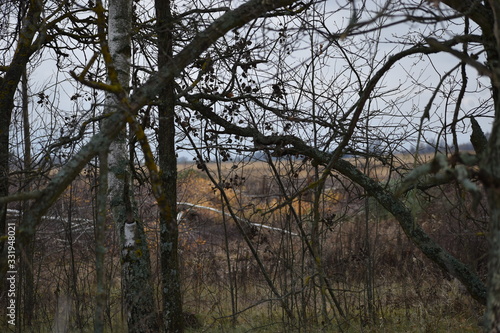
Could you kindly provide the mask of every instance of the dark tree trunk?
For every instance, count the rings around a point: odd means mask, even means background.
[[[0,77],[0,197],[8,196],[9,190],[9,130],[12,114],[14,97],[19,83],[31,56],[35,52],[37,48],[32,45],[33,40],[38,29],[42,9],[41,2],[31,0],[28,11],[22,22],[22,26],[20,32],[18,45],[12,60],[3,77]],[[7,269],[5,241],[0,237],[0,278],[2,291],[0,294],[3,294],[3,282]],[[2,236],[6,234],[6,220],[7,204],[0,204],[0,235]]]
[[[176,205],[177,165],[175,147],[175,123],[174,119],[175,111],[174,79],[170,79],[163,87],[159,95],[160,96],[158,109],[159,115],[159,129],[158,142],[159,164],[161,172],[162,191],[165,196],[166,207],[160,207],[160,248],[162,279],[163,293],[163,316],[166,332],[183,332],[182,303],[180,285],[180,276],[178,252],[178,230],[176,218]],[[173,21],[169,0],[156,0],[155,5],[157,20],[158,48],[158,66],[160,72],[172,64],[173,54],[173,37],[172,33]]]

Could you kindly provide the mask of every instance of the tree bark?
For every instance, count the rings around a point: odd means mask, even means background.
[[[158,109],[159,117],[158,148],[162,192],[165,197],[166,207],[160,210],[160,246],[163,306],[163,320],[167,332],[183,332],[183,322],[178,249],[178,228],[176,219],[177,183],[177,162],[175,148],[175,106],[174,77],[165,82],[160,92]],[[158,70],[162,71],[173,65],[173,19],[171,11],[171,0],[156,0],[155,5],[157,22],[156,26],[158,38]]]
[[[129,332],[157,332],[156,314],[151,281],[151,269],[149,251],[142,221],[138,220],[133,191],[133,185],[128,154],[126,130],[122,130],[110,145],[108,162],[109,170],[108,196],[111,210],[116,227],[119,231],[122,269],[122,288]],[[118,75],[118,80],[123,88],[127,92],[130,78],[130,54],[132,11],[132,0],[111,0],[109,4],[108,31],[109,52],[113,60],[113,65]],[[107,94],[105,114],[116,112],[119,104],[115,95]]]
[[[97,192],[96,197],[97,207],[95,229],[95,244],[96,266],[96,302],[94,316],[94,333],[104,332],[105,321],[106,302],[108,298],[105,259],[106,250],[105,245],[106,219],[107,213],[108,174],[108,152],[102,152],[99,157],[99,171]]]
[[[33,271],[33,265],[34,249],[36,234],[33,234],[28,243],[23,245],[23,250],[20,257],[20,280],[24,283],[20,284],[23,291],[23,324],[26,328],[31,326],[35,308],[36,301],[35,296],[35,289]],[[21,83],[23,125],[24,151],[23,167],[26,174],[22,186],[25,191],[30,191],[30,183],[29,174],[31,167],[31,139],[29,125],[29,116],[28,79],[25,67],[22,74]],[[23,203],[23,211],[25,211],[28,207],[27,203]]]
[[[498,56],[500,52],[500,6],[497,1],[490,0],[488,8],[490,12],[489,17],[493,17],[493,35],[490,30],[486,31],[483,28],[483,36],[487,53],[488,66],[492,73],[492,94],[494,102],[495,112],[495,116],[493,125],[485,154],[481,154],[481,171],[482,180],[486,190],[490,211],[490,228],[489,233],[490,249],[488,263],[488,290],[486,316],[485,316],[488,332],[496,333],[500,332],[500,65]]]
[[[491,86],[495,115],[490,137],[485,152],[477,151],[480,158],[480,176],[486,191],[490,212],[490,224],[489,235],[490,249],[488,261],[487,302],[485,319],[487,332],[500,332],[500,65],[499,61],[500,49],[500,6],[498,1],[490,0],[483,3],[479,1],[471,1],[443,0],[447,5],[475,21],[482,29],[483,44],[487,57],[487,65],[491,73]]]
[[[15,93],[24,72],[32,54],[38,48],[33,46],[33,40],[39,28],[40,18],[42,10],[42,2],[33,0],[29,4],[29,8],[26,15],[23,19],[21,29],[19,35],[19,41],[12,60],[3,77],[0,77],[0,197],[8,196],[9,190],[9,147],[10,143],[9,136],[9,126],[10,128]],[[3,294],[3,283],[5,275],[7,271],[7,264],[3,237],[0,237],[0,278],[2,291],[0,294]],[[0,232],[2,236],[6,234],[6,220],[7,204],[0,204]]]

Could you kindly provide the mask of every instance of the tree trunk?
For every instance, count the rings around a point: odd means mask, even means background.
[[[23,251],[20,257],[20,280],[22,279],[21,287],[23,291],[23,327],[31,327],[36,302],[35,297],[35,290],[33,270],[34,244],[35,245],[36,234],[32,234],[27,244],[23,244]],[[30,183],[29,174],[31,167],[31,139],[29,125],[29,116],[28,79],[25,67],[22,74],[21,86],[22,102],[23,129],[24,145],[24,171],[26,174],[23,183],[21,185],[24,191],[30,191]],[[27,210],[28,206],[26,202],[23,202],[23,211]]]
[[[182,303],[180,285],[180,276],[178,252],[178,230],[176,218],[176,207],[177,165],[175,147],[175,124],[174,120],[175,110],[174,80],[172,77],[163,87],[160,93],[158,110],[159,114],[158,150],[159,156],[159,165],[161,172],[161,179],[162,191],[166,198],[166,207],[161,208],[160,219],[160,246],[163,306],[163,320],[167,332],[183,332],[183,326]],[[157,20],[158,48],[158,68],[160,72],[172,64],[173,54],[173,20],[169,0],[156,0],[155,5]]]
[[[25,70],[31,56],[36,49],[32,44],[33,40],[38,29],[42,9],[41,2],[37,1],[31,1],[26,15],[22,21],[22,26],[19,35],[19,42],[12,60],[5,73],[3,78],[0,76],[0,197],[4,197],[8,195],[9,177],[9,129],[11,122],[12,111],[14,106],[13,102],[17,87]],[[2,289],[5,275],[7,271],[7,266],[4,237],[0,237],[0,281],[0,285]],[[6,234],[6,204],[0,204],[0,233],[2,236]]]
[[[151,281],[151,271],[149,251],[143,225],[138,218],[133,193],[132,182],[127,149],[127,136],[124,129],[111,144],[109,154],[109,174],[108,193],[111,210],[116,227],[119,231],[122,268],[122,288],[129,332],[157,332],[156,314]],[[118,80],[126,92],[130,78],[130,47],[132,12],[131,0],[110,0],[109,5],[108,30],[109,51],[113,60],[113,64],[118,76]],[[121,112],[117,109],[118,103],[114,95],[107,94],[105,113]]]
[[[107,207],[108,173],[108,152],[102,152],[99,157],[99,171],[97,192],[96,196],[97,206],[97,210],[95,228],[95,244],[96,266],[96,290],[94,320],[94,333],[104,332],[105,320],[106,302],[108,298],[106,273],[105,258],[106,249],[105,246],[105,239]]]
[[[495,110],[495,118],[485,154],[481,154],[481,177],[486,190],[490,211],[490,228],[489,233],[490,249],[488,263],[488,285],[486,319],[487,329],[488,332],[500,332],[500,97],[499,93],[500,89],[500,65],[498,62],[498,56],[500,53],[500,5],[495,1],[489,1],[494,19],[494,26],[493,35],[488,31],[483,31],[483,37],[487,56],[488,64],[492,73],[491,83]]]

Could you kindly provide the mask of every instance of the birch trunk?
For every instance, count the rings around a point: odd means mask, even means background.
[[[124,129],[110,145],[108,163],[109,169],[108,196],[111,210],[116,227],[119,231],[120,240],[122,271],[122,289],[129,332],[157,332],[156,314],[151,281],[151,270],[149,252],[142,222],[138,218],[133,193],[133,188],[129,163],[126,132]],[[126,92],[130,78],[130,47],[132,12],[132,0],[110,0],[109,5],[108,28],[108,43],[114,66],[118,74],[118,79]],[[107,94],[105,113],[121,112],[117,108],[119,103],[114,95]]]

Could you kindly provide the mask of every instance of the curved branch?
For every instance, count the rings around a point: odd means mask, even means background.
[[[298,137],[290,135],[265,136],[255,128],[249,127],[240,127],[231,123],[214,113],[210,108],[199,103],[191,105],[205,117],[225,128],[227,134],[234,134],[247,137],[252,137],[256,145],[278,145],[283,147],[279,153],[289,155],[300,154],[311,158],[315,164],[327,165],[337,171],[365,189],[368,194],[373,197],[396,218],[400,226],[411,241],[430,259],[436,263],[444,270],[463,283],[473,298],[482,304],[486,304],[486,286],[472,270],[444,249],[427,235],[423,229],[416,223],[410,210],[396,197],[377,182],[361,172],[353,165],[347,161],[336,157],[331,153],[323,152],[308,145]],[[421,48],[426,52],[431,52],[430,48]],[[405,54],[412,54],[410,51]]]
[[[348,161],[338,158],[332,166],[332,168],[353,181],[364,189],[369,195],[373,197],[388,211],[396,218],[399,224],[409,239],[430,259],[439,265],[442,269],[462,282],[469,292],[472,297],[482,304],[486,304],[486,287],[476,274],[467,266],[444,249],[426,234],[424,230],[416,223],[410,211],[401,200],[397,199],[394,195],[384,188],[376,181],[364,174]],[[233,133],[253,137],[256,143],[266,145],[284,142],[289,144],[294,148],[290,148],[284,153],[291,154],[300,154],[312,158],[316,163],[324,165],[328,164],[332,158],[332,154],[328,153],[322,152],[306,144],[299,138],[292,136],[264,136],[255,129],[249,128],[243,128],[236,133],[236,126],[233,125],[232,130]]]
[[[207,49],[216,41],[228,32],[264,15],[268,12],[278,8],[291,5],[298,0],[277,0],[273,1],[259,0],[251,0],[237,8],[224,14],[212,23],[207,29],[195,36],[189,44],[175,56],[172,62],[172,66],[150,77],[145,84],[132,95],[131,100],[131,105],[133,112],[139,109],[150,101],[154,100],[166,82],[181,72],[186,67],[193,62]]]
[[[112,141],[124,127],[127,119],[131,115],[135,115],[139,109],[157,96],[165,83],[179,73],[184,68],[193,61],[219,38],[230,31],[262,16],[266,13],[280,7],[293,4],[297,0],[280,0],[272,1],[252,0],[231,11],[227,12],[215,21],[204,31],[198,34],[172,61],[172,66],[153,76],[128,99],[121,95],[119,110],[109,117],[109,120],[99,133],[93,136],[89,142],[64,166],[42,191],[43,195],[39,196],[31,206],[24,218],[25,222],[20,230],[20,236],[33,234],[37,221],[49,208],[89,161],[101,151],[107,148]]]

